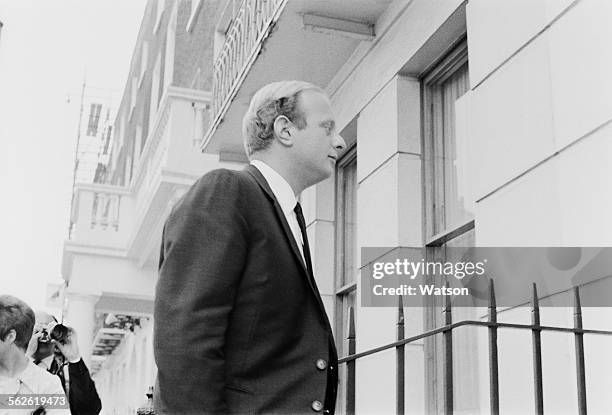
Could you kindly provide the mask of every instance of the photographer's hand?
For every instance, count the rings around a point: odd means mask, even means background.
[[[33,357],[36,352],[38,348],[38,342],[40,338],[44,335],[42,331],[38,331],[33,334],[26,350],[26,356],[29,358],[33,358]]]
[[[53,343],[70,363],[77,363],[81,358],[81,356],[78,347],[78,341],[76,333],[73,329],[70,328],[66,339],[63,344],[55,340],[52,340]]]

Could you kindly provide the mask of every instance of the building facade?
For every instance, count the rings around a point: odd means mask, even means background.
[[[68,320],[93,339],[82,348],[91,351],[106,413],[130,413],[156,376],[151,354],[151,310],[161,226],[172,205],[198,176],[217,166],[239,167],[246,162],[241,139],[241,119],[254,92],[266,83],[284,79],[302,79],[322,86],[330,95],[347,148],[333,177],[302,193],[317,282],[335,330],[340,355],[348,354],[349,310],[354,309],[357,353],[395,341],[397,309],[362,307],[359,272],[367,260],[360,255],[363,247],[425,247],[443,255],[447,248],[478,246],[611,246],[612,204],[612,86],[607,75],[612,67],[612,53],[602,43],[611,36],[611,4],[598,0],[513,1],[467,0],[339,0],[323,2],[300,0],[153,0],[148,5],[131,64],[130,75],[118,114],[111,160],[102,183],[79,186],[72,212],[76,233],[63,250]],[[454,411],[458,413],[490,413],[486,333],[470,327],[454,336]],[[445,407],[439,340],[432,339],[406,345],[405,413],[440,413]],[[534,398],[530,336],[504,332],[499,339],[499,408],[508,414],[532,411]],[[578,413],[573,336],[543,335],[543,406],[552,413]],[[396,412],[396,354],[384,352],[357,361],[355,411],[362,414]],[[587,400],[591,412],[605,413],[612,362],[605,352],[612,344],[608,337],[586,338]],[[404,308],[405,335],[414,335],[444,324],[440,304]],[[584,310],[585,327],[610,331],[610,309]],[[558,308],[542,312],[542,324],[572,327],[572,309]],[[529,307],[500,308],[499,320],[529,323]],[[461,309],[452,318],[486,320],[487,310]],[[337,406],[340,412],[349,411],[342,391]],[[610,290],[609,279],[601,279],[594,289]],[[342,390],[348,377],[342,372]]]
[[[152,310],[162,226],[171,207],[198,177],[208,170],[218,167],[239,168],[237,163],[218,163],[218,157],[204,154],[199,149],[199,143],[210,119],[212,79],[212,49],[200,46],[213,43],[215,16],[200,11],[202,4],[174,1],[152,0],[147,3],[129,67],[127,81],[112,124],[112,140],[105,144],[91,181],[77,176],[73,198],[70,235],[64,246],[62,272],[66,285],[63,291],[65,323],[76,328],[84,358],[91,370],[102,400],[104,414],[133,413],[143,402],[148,388],[153,385],[156,373],[152,351]],[[206,1],[210,7],[215,7],[215,1]]]

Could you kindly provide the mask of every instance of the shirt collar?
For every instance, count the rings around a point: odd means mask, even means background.
[[[43,365],[44,363],[44,369],[48,370],[51,366],[52,363],[54,359],[54,355],[52,354],[41,360],[38,366],[40,367],[42,363]]]
[[[265,178],[285,215],[292,213],[296,205],[297,200],[293,191],[290,185],[282,176],[266,163],[260,160],[252,160],[250,164],[257,168]]]

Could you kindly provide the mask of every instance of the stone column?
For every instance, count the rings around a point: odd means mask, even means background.
[[[205,111],[208,111],[210,107],[209,104],[199,103],[194,103],[193,106],[195,115],[194,120],[194,128],[193,143],[194,147],[197,147],[202,139],[205,132],[204,129],[204,115]]]
[[[67,302],[67,314],[65,320],[65,324],[75,329],[77,333],[79,350],[86,365],[90,368],[90,362],[92,353],[95,321],[95,305],[99,299],[99,295],[77,293],[68,291],[66,294]]]
[[[421,230],[423,226],[422,199],[421,162],[420,84],[417,79],[397,75],[387,83],[360,112],[357,122],[357,178],[358,182],[357,199],[357,231],[359,247],[413,247],[420,248],[423,244]],[[356,367],[357,379],[381,379],[377,382],[356,382],[356,404],[359,412],[390,413],[395,411],[396,384],[393,380],[396,366],[394,353],[381,353],[358,362]],[[356,310],[357,352],[363,351],[396,340],[397,307],[363,307],[357,300]],[[423,413],[424,386],[420,376],[407,375],[405,379],[405,391],[406,413]],[[415,342],[406,347],[405,361],[408,372],[423,373],[423,355],[422,342]],[[418,307],[409,307],[404,310],[406,333],[418,333],[423,331],[423,310]],[[362,283],[358,282],[357,299],[361,298]]]

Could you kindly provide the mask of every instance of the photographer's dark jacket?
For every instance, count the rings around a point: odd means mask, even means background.
[[[53,365],[47,370],[60,378],[63,387],[68,396],[71,415],[97,415],[101,410],[101,402],[94,383],[86,366],[81,358],[77,363],[68,363],[68,391],[66,391],[66,383],[64,371]]]
[[[255,167],[249,166],[242,171],[216,170],[199,179],[172,211],[165,225],[155,303],[154,348],[158,374],[155,397],[157,414],[259,413],[312,413],[326,401],[335,402],[337,375],[328,369],[338,364],[330,325],[317,288],[311,280],[284,214],[265,179]]]
[[[68,398],[72,415],[97,415],[101,410],[101,402],[94,383],[86,366],[82,359],[77,362],[68,364],[69,383]]]

